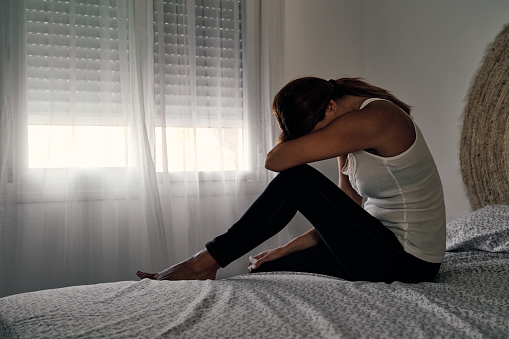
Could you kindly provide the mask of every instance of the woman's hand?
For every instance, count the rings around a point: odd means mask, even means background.
[[[260,268],[258,267],[265,262],[272,261],[282,257],[286,255],[286,252],[285,252],[283,247],[279,247],[279,248],[268,250],[260,253],[253,257],[250,257],[250,265],[248,268],[249,272],[254,269]]]
[[[280,247],[262,252],[255,256],[250,258],[250,265],[248,268],[249,272],[254,269],[256,269],[265,262],[272,261],[287,255],[294,252],[298,251],[317,245],[321,241],[321,237],[314,227],[307,232],[297,237],[285,245]]]

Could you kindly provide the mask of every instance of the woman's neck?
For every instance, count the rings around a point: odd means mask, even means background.
[[[360,109],[360,107],[364,101],[368,99],[367,97],[363,97],[347,95],[341,99],[337,102],[338,106],[338,110],[340,114],[341,115],[345,113]]]

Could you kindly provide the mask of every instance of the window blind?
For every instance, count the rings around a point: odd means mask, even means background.
[[[167,126],[177,126],[188,125],[192,119],[201,125],[219,127],[242,127],[243,119],[242,18],[242,0],[165,0],[154,4],[155,32],[155,77],[157,113],[160,121]]]
[[[120,77],[120,55],[123,51],[127,56],[127,14],[118,9],[116,0],[26,0],[26,39],[27,61],[27,107],[30,123],[47,123],[50,117],[52,124],[85,124],[89,125],[104,124],[105,117],[109,119],[122,116]],[[124,33],[123,41],[119,37],[121,29]]]
[[[125,108],[131,93],[125,86],[129,83],[128,0],[26,0],[27,100],[29,131],[29,167],[125,167],[126,156],[115,161],[111,154],[125,154],[125,140],[130,128]],[[155,160],[158,171],[216,170],[220,169],[235,170],[245,168],[244,148],[246,144],[243,93],[242,7],[245,0],[154,0],[154,92],[148,88],[144,95],[154,95],[156,108],[155,127]],[[91,140],[98,141],[94,147]]]

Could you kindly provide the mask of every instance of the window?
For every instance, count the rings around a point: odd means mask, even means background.
[[[129,27],[128,10],[115,0],[26,0],[27,90],[29,168],[110,167],[127,167],[126,145],[130,132],[129,118],[126,112],[126,86],[129,82]],[[155,110],[153,140],[156,167],[158,171],[192,171],[245,170],[246,131],[243,100],[242,37],[241,0],[154,0],[154,86],[153,91]]]
[[[125,166],[125,154],[121,152],[124,148],[126,130],[121,99],[121,72],[120,59],[122,53],[127,55],[127,45],[125,39],[123,45],[118,33],[123,26],[123,32],[127,32],[127,19],[119,17],[115,1],[98,1],[26,0],[27,95],[29,155],[29,168],[94,167],[118,167]]]
[[[168,166],[169,171],[197,170],[202,171],[225,170],[245,170],[243,90],[241,3],[235,0],[206,0],[184,1],[165,0],[154,6],[155,30],[154,59],[157,126],[156,131],[156,169],[161,170],[163,166]],[[167,158],[163,157],[162,147],[166,147]]]

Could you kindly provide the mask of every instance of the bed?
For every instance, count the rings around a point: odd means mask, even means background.
[[[489,205],[448,224],[446,259],[435,282],[420,284],[352,282],[321,275],[294,273],[263,273],[244,275],[216,281],[128,281],[62,288],[14,295],[0,299],[0,338],[125,337],[234,338],[301,338],[306,337],[339,338],[387,337],[394,338],[439,337],[454,338],[509,338],[509,206]]]

